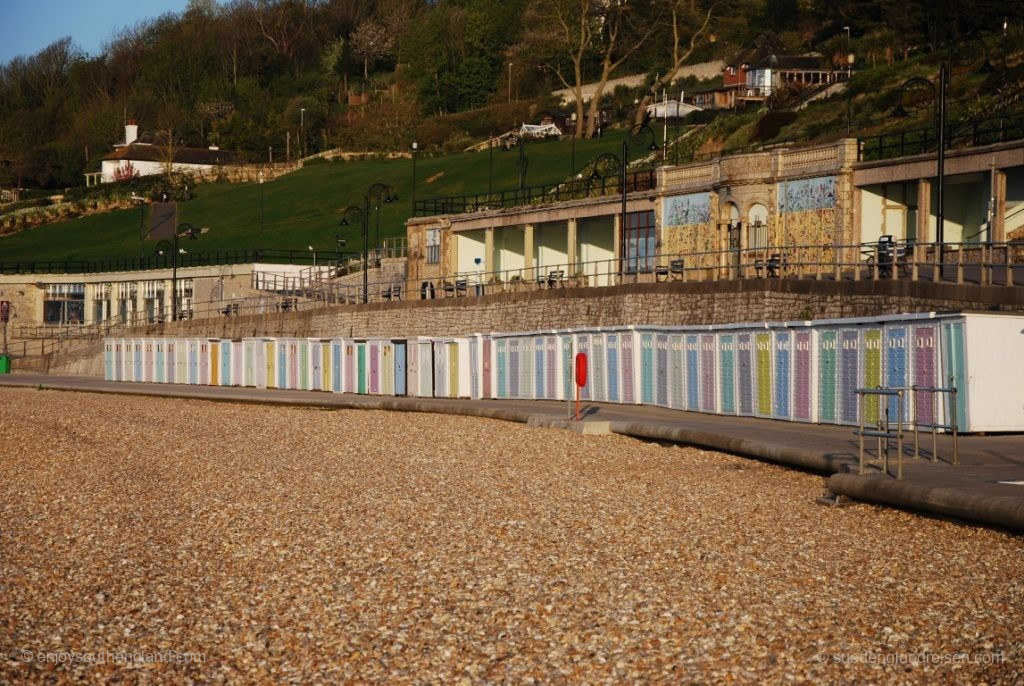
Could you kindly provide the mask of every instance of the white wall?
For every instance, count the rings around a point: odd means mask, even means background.
[[[555,267],[568,271],[568,228],[566,222],[552,222],[536,225],[534,231],[534,262],[538,275],[545,275]]]
[[[525,269],[525,259],[524,255],[525,241],[524,229],[520,226],[494,228],[494,270],[503,272],[511,270],[519,271]],[[511,274],[502,274],[501,278],[507,281]]]
[[[485,248],[485,229],[459,232],[455,234],[456,242],[456,269],[459,274],[470,274],[474,275],[486,269]],[[474,262],[477,257],[480,261],[479,266]]]
[[[581,272],[590,278],[590,285],[608,285],[611,281],[610,277],[605,272],[614,269],[615,248],[614,243],[614,220],[609,216],[599,218],[579,219],[577,227],[577,253]]]
[[[129,161],[121,160],[104,160],[101,165],[101,183],[115,182],[115,173],[118,168],[127,166]],[[160,162],[131,161],[131,165],[140,177],[164,173],[164,164]],[[186,164],[174,163],[175,171],[204,173],[214,168],[212,165]]]

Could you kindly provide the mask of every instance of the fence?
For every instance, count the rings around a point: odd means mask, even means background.
[[[977,119],[966,122],[948,124],[945,129],[946,149],[989,145],[1024,138],[1024,113],[1017,113],[984,119]],[[875,137],[859,139],[858,161],[874,161],[927,153],[937,150],[939,141],[938,133],[935,127],[929,127],[882,134]]]
[[[623,190],[619,171],[606,175],[589,175],[558,184],[528,187],[519,189],[498,191],[489,193],[417,200],[413,206],[413,216],[432,216],[446,214],[459,214],[491,210],[620,194]],[[657,182],[654,168],[627,173],[625,193],[655,189]]]

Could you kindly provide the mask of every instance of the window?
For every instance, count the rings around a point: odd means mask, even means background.
[[[71,283],[69,284],[46,284],[44,288],[43,319],[44,323],[51,325],[80,324],[84,323],[85,297],[85,285],[81,283]]]
[[[440,229],[431,229],[426,231],[426,262],[432,264],[440,263]]]
[[[625,273],[649,272],[653,270],[653,266],[656,244],[654,210],[628,213],[622,232],[622,241],[621,252],[623,259],[623,268]]]

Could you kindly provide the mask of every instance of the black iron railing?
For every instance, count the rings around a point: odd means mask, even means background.
[[[1024,113],[1014,113],[991,118],[979,119],[947,125],[945,132],[947,149],[982,146],[1006,142],[1024,138]],[[937,127],[929,127],[882,134],[872,137],[859,139],[859,161],[875,161],[935,152],[938,148],[939,139]]]
[[[319,263],[337,262],[347,256],[351,257],[354,253],[340,253],[333,251],[318,251],[298,250],[249,249],[187,253],[178,256],[177,268],[241,264],[259,262],[280,264],[313,265],[315,260]],[[0,262],[0,274],[58,274],[99,273],[156,269],[170,269],[172,265],[170,256],[153,256],[144,258],[127,258],[107,260],[32,260]]]
[[[585,176],[554,185],[537,186],[520,189],[497,191],[488,193],[417,200],[413,207],[413,216],[431,216],[447,214],[459,214],[557,202],[618,194],[622,192],[620,176],[616,174],[609,176]],[[626,178],[626,193],[653,189],[656,185],[656,171],[651,168],[627,173]]]

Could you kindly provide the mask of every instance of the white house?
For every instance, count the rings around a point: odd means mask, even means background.
[[[195,148],[180,146],[168,146],[157,137],[150,134],[139,135],[139,128],[133,119],[125,127],[125,141],[115,145],[115,150],[102,159],[100,173],[86,174],[88,186],[95,182],[108,183],[137,176],[144,176],[165,173],[169,154],[175,171],[206,175],[219,166],[236,164],[240,161],[235,153],[221,150],[215,146],[208,148]]]

